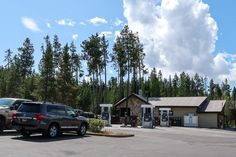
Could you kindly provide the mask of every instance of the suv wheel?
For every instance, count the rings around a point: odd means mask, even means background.
[[[58,136],[59,132],[59,129],[57,125],[56,124],[52,124],[52,126],[51,124],[48,130],[48,135],[50,138],[54,138]]]
[[[86,134],[87,128],[87,127],[85,123],[82,123],[79,130],[78,131],[78,135],[83,136]]]
[[[21,131],[21,135],[24,137],[30,137],[31,133],[28,131]]]
[[[5,124],[5,122],[3,118],[0,118],[0,134],[3,133],[4,128]]]

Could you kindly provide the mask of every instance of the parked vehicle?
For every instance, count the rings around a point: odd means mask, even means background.
[[[80,115],[85,117],[88,118],[95,118],[95,114],[91,112],[84,112]]]
[[[84,111],[80,109],[74,109],[74,110],[76,114],[81,116],[81,115]]]
[[[25,102],[18,108],[17,112],[13,114],[13,119],[12,123],[13,127],[25,137],[29,136],[33,133],[41,133],[50,137],[53,138],[57,137],[59,135],[64,132],[71,131],[76,131],[78,135],[83,136],[85,135],[88,127],[88,123],[86,118],[81,116],[77,116],[77,115],[74,110],[74,109],[66,105],[50,103],[46,102]]]
[[[0,133],[2,133],[4,129],[11,129],[11,123],[12,117],[12,113],[15,112],[16,109],[20,106],[22,102],[27,102],[32,101],[27,99],[13,98],[0,98]]]
[[[95,118],[96,117],[94,113],[92,112],[84,112],[83,110],[79,109],[75,109],[75,111],[78,115],[88,118]]]

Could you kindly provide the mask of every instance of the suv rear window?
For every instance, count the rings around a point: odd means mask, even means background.
[[[18,109],[19,112],[36,113],[40,113],[40,105],[42,104],[28,103],[22,103]]]

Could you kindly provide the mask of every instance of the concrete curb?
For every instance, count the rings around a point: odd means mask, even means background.
[[[129,137],[133,137],[136,135],[132,134],[121,134],[117,133],[116,135],[116,133],[112,134],[100,133],[89,132],[85,134],[87,135],[100,136],[113,137],[122,138]]]

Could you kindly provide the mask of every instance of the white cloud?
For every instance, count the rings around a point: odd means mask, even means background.
[[[22,17],[21,20],[22,24],[28,29],[35,32],[40,31],[40,30],[37,24],[34,20],[34,19],[27,17]]]
[[[99,35],[101,38],[104,34],[106,38],[111,38],[112,36],[112,32],[110,31],[104,31],[99,34]]]
[[[98,17],[94,17],[96,18],[93,18],[89,20],[88,21],[93,24],[96,25],[104,24],[108,23],[106,19],[104,18]]]
[[[50,30],[52,27],[50,23],[48,22],[47,21],[46,25]]]
[[[74,27],[76,23],[76,22],[70,19],[59,19],[61,20],[57,20],[56,23],[60,25]]]
[[[231,81],[232,81],[236,82],[236,55],[227,53],[218,53],[214,58],[214,64],[213,69],[215,76],[218,80],[225,80],[227,78]]]
[[[119,35],[120,37],[120,31],[115,31],[114,36],[114,42],[116,42],[116,39]]]
[[[215,44],[218,36],[217,35],[218,29],[216,21],[211,16],[209,10],[209,6],[200,0],[163,0],[158,3],[153,0],[123,0],[124,6],[124,16],[126,17],[129,26],[131,30],[139,32],[140,39],[144,45],[144,51],[146,54],[145,62],[148,67],[156,67],[170,74],[178,73],[184,71],[190,73],[197,73],[222,80],[226,76],[232,80],[236,81],[236,62],[235,64],[236,57],[226,53],[219,53],[215,55],[213,53],[215,50]]]
[[[120,31],[115,31],[114,36],[116,37],[120,35]]]
[[[85,26],[87,24],[84,22],[80,22],[80,26],[81,25]]]
[[[75,42],[78,38],[78,34],[73,34],[72,37],[74,41],[75,39]]]
[[[124,22],[118,18],[116,18],[115,23],[114,21],[115,26],[119,26],[123,24]]]

